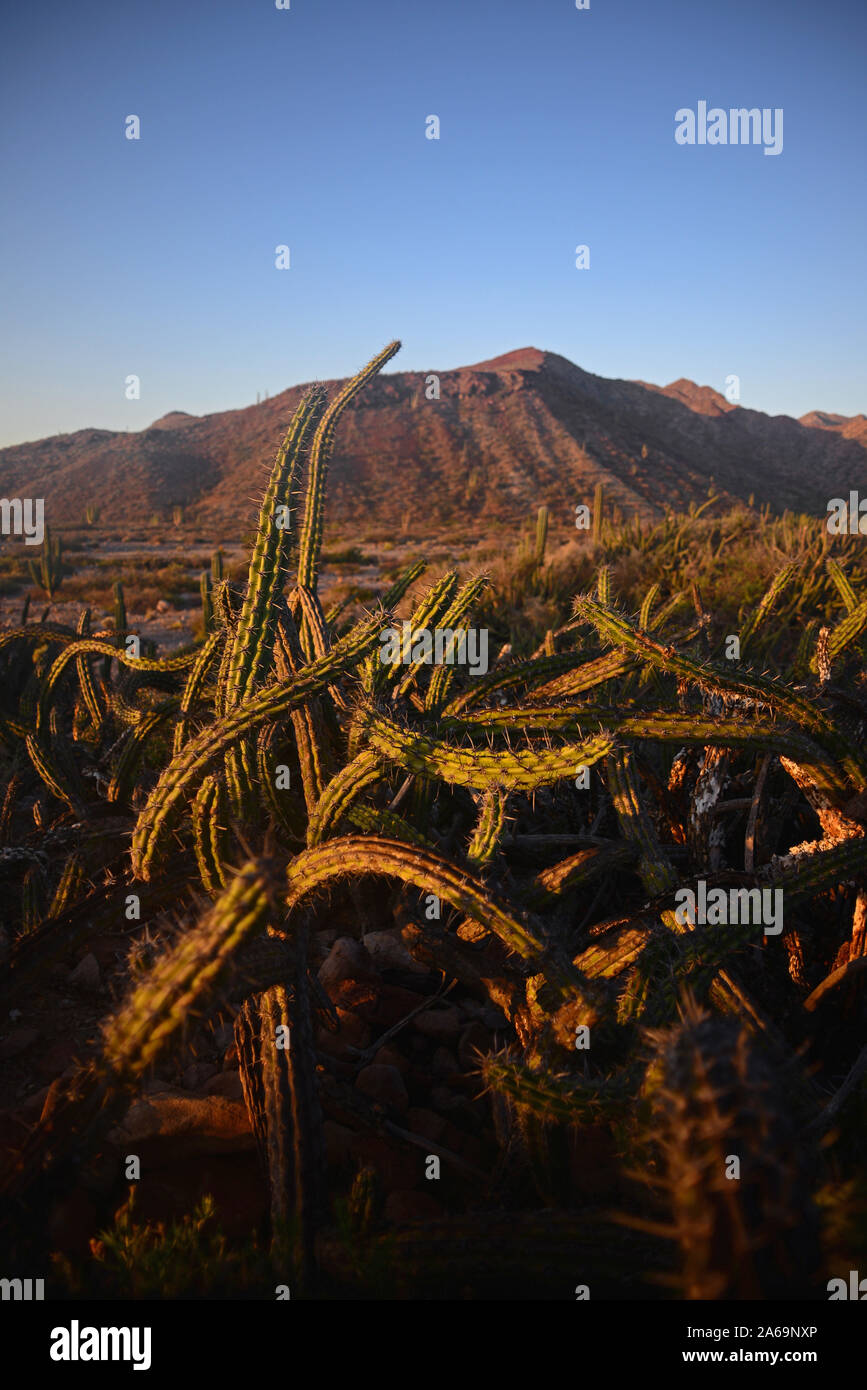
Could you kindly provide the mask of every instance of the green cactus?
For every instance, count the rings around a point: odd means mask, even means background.
[[[544,564],[549,522],[549,509],[544,505],[539,508],[537,516],[535,558],[536,567],[540,567]]]
[[[53,536],[49,527],[45,525],[44,536],[39,559],[29,561],[28,565],[32,580],[44,590],[51,602],[54,598],[68,569],[62,558],[62,541],[60,537]]]

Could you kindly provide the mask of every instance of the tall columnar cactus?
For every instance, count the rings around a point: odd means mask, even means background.
[[[291,535],[291,513],[294,490],[304,448],[325,408],[326,398],[323,388],[313,387],[300,401],[276,457],[260,512],[256,541],[251,559],[246,594],[232,642],[221,713],[227,712],[248,697],[267,676],[271,667],[277,612],[276,600],[285,581],[285,569]]]
[[[549,509],[544,505],[539,508],[537,516],[536,535],[535,562],[538,568],[544,564],[549,522]]]
[[[114,631],[120,641],[126,632],[127,626],[127,616],[123,586],[121,580],[116,580],[113,585],[114,607]]]
[[[62,557],[62,539],[51,534],[50,528],[46,526],[44,532],[44,538],[38,560],[29,561],[29,570],[34,583],[42,587],[52,602],[60,586],[66,570]]]
[[[318,577],[325,505],[327,464],[332,447],[337,421],[344,410],[366,385],[400,349],[401,343],[396,340],[389,344],[352,378],[330,404],[320,421],[310,450],[310,477],[304,518],[301,532],[298,575],[298,586],[316,591]]]

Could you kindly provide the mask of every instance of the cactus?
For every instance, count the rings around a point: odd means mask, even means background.
[[[329,405],[318,425],[310,451],[310,477],[304,519],[301,533],[297,585],[315,592],[318,579],[325,501],[327,465],[338,419],[352,400],[400,349],[401,343],[396,340],[389,344],[349,381],[340,393]]]
[[[600,1078],[594,1081],[564,1073],[558,1074],[540,1066],[531,1067],[506,1054],[485,1057],[480,1067],[486,1087],[504,1096],[521,1111],[546,1124],[578,1125],[616,1117],[625,1111],[633,1097],[631,1092],[634,1088],[626,1077]]]
[[[809,1197],[811,1152],[802,1135],[797,1139],[773,1071],[742,1027],[715,1019],[693,1007],[687,1009],[682,1023],[654,1037],[657,1076],[653,1079],[654,1130],[660,1150],[673,1218],[672,1235],[680,1242],[684,1298],[691,1299],[770,1298],[812,1294],[819,1266],[818,1222]],[[732,1158],[738,1161],[739,1174],[734,1178]]]
[[[100,1063],[116,1085],[142,1075],[186,1024],[193,1009],[201,1009],[214,995],[220,978],[235,952],[253,935],[264,931],[272,914],[268,867],[248,860],[197,926],[178,939],[178,943],[164,954],[108,1021],[104,1030]]]
[[[538,569],[544,564],[549,522],[549,512],[546,505],[539,508],[537,516],[535,556],[535,563]]]
[[[184,803],[194,792],[195,787],[221,757],[248,734],[253,734],[265,723],[304,705],[343,672],[359,661],[375,645],[380,625],[378,618],[361,624],[333,647],[327,656],[312,664],[289,684],[267,687],[190,741],[164,770],[140,816],[133,837],[133,863],[136,874],[145,880],[149,877],[160,843]]]
[[[291,507],[296,475],[308,437],[325,410],[325,392],[314,387],[301,400],[276,457],[260,512],[256,541],[251,559],[246,594],[235,632],[230,656],[222,713],[226,713],[252,693],[268,675],[276,620],[275,600],[283,581],[290,534],[289,526],[280,524],[284,516],[291,518]]]
[[[485,926],[502,940],[504,944],[527,960],[547,960],[549,953],[540,935],[516,918],[469,873],[462,873],[440,856],[380,837],[343,836],[306,850],[291,863],[287,871],[287,905],[291,910],[306,895],[329,881],[352,874],[382,874],[395,876],[425,892],[433,893]],[[570,997],[571,972],[564,966],[551,961],[551,987],[566,1000]]]
[[[371,747],[383,757],[410,771],[480,791],[498,788],[502,790],[530,790],[572,775],[578,765],[591,765],[607,754],[613,745],[613,740],[606,736],[591,738],[580,744],[565,745],[559,748],[533,747],[517,750],[496,751],[456,746],[401,726],[380,712],[371,712],[366,733]]]
[[[123,587],[120,580],[114,582],[113,588],[114,600],[114,631],[118,639],[127,631],[127,617]]]
[[[62,540],[52,535],[49,527],[45,526],[44,537],[38,561],[33,559],[27,563],[34,583],[43,588],[51,602],[60,587],[67,568],[62,559]]]

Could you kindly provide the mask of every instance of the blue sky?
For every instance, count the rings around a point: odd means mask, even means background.
[[[0,445],[90,426],[140,429],[172,408],[201,413],[243,405],[298,382],[349,374],[394,336],[404,341],[393,370],[443,370],[528,345],[560,352],[593,373],[664,383],[684,375],[722,391],[728,374],[739,375],[742,405],[775,413],[867,412],[867,310],[864,272],[867,9],[862,0],[729,0],[724,6],[687,0],[593,0],[587,12],[564,0],[298,0],[282,12],[269,0],[79,0],[7,7],[0,21],[0,300],[2,307]],[[784,151],[774,158],[758,147],[681,147],[674,142],[675,111],[708,105],[784,108]],[[442,122],[439,141],[425,139],[425,118],[434,113]],[[125,400],[125,377],[140,376],[141,399]],[[123,136],[129,114],[141,117],[141,140]],[[577,244],[590,246],[590,270],[575,269]],[[278,244],[290,246],[291,269],[274,268]]]

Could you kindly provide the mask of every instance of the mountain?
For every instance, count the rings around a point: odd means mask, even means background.
[[[427,399],[428,372],[401,372],[379,376],[348,409],[339,425],[329,480],[329,528],[334,535],[398,527],[408,514],[413,528],[487,531],[530,518],[542,502],[550,506],[554,528],[571,527],[576,504],[591,501],[596,483],[603,483],[606,500],[628,516],[659,517],[666,507],[704,501],[710,488],[747,500],[824,515],[829,498],[867,489],[867,418],[812,412],[798,420],[737,407],[711,388],[682,379],[665,386],[595,376],[558,355],[527,347],[474,365],[439,372],[439,399]],[[182,504],[187,518],[219,539],[247,528],[286,424],[305,387],[295,386],[257,405],[198,417],[174,410],[139,433],[88,429],[0,450],[0,496],[45,497],[48,522],[77,525],[88,503],[100,507],[101,522],[127,526]],[[331,394],[343,383],[327,382]]]

